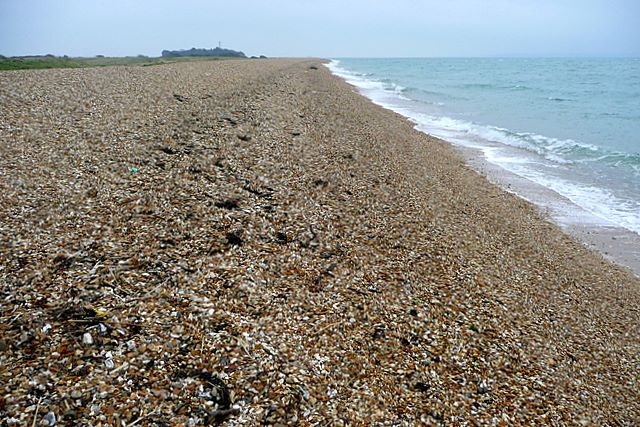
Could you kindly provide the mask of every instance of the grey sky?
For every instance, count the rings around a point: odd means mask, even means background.
[[[118,56],[142,54],[158,56],[162,49],[178,49],[196,47],[215,47],[221,40],[222,46],[242,50],[249,55],[342,57],[359,56],[493,56],[500,55],[559,56],[640,56],[640,0],[323,0],[226,0],[0,0],[0,55],[48,54],[79,56],[107,55]]]

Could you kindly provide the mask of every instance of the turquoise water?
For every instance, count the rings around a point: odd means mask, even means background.
[[[342,59],[332,61],[328,68],[359,88],[362,93],[377,103],[405,115],[415,122],[418,129],[456,143],[481,150],[487,161],[548,188],[568,199],[602,224],[620,226],[640,234],[640,59],[508,59]]]

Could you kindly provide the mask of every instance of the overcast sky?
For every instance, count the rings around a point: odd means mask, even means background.
[[[0,55],[49,54],[77,56],[118,56],[144,54],[158,57],[162,49],[175,49],[222,46],[244,51],[247,55],[341,57],[501,56],[640,56],[640,0],[300,0],[38,0],[0,0]]]

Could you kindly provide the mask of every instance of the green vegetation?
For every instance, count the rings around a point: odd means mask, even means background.
[[[221,59],[216,57],[173,57],[169,58],[155,57],[148,57],[140,55],[135,57],[106,57],[102,56],[90,57],[59,57],[51,55],[41,56],[7,57],[0,56],[0,70],[40,69],[55,68],[72,68],[95,67],[126,65],[131,65],[146,66],[177,62],[212,60]]]
[[[0,70],[36,69],[51,68],[75,68],[83,66],[81,62],[74,59],[49,56],[44,56],[42,57],[22,57],[0,58]]]
[[[188,50],[177,50],[171,51],[167,50],[163,50],[161,55],[166,58],[169,57],[171,58],[176,57],[233,57],[246,58],[246,56],[243,52],[217,47],[213,49],[197,48],[192,48]]]

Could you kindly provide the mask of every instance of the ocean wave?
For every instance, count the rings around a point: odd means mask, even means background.
[[[504,89],[506,89],[514,91],[524,91],[535,90],[535,88],[528,86],[519,84],[515,84],[517,85],[505,86]]]
[[[619,225],[640,234],[640,203],[636,197],[616,195],[610,189],[589,185],[572,179],[572,169],[583,163],[594,162],[587,170],[601,170],[608,167],[610,174],[640,177],[640,153],[632,154],[608,150],[602,147],[570,139],[561,139],[529,132],[518,132],[506,128],[471,122],[441,115],[426,114],[419,104],[430,104],[429,98],[445,98],[441,94],[431,93],[424,89],[401,86],[391,80],[382,81],[355,74],[341,68],[337,60],[327,65],[332,72],[359,88],[375,103],[403,115],[416,124],[416,129],[458,144],[480,149],[488,161],[555,191],[605,223]],[[547,175],[543,170],[557,170],[558,176]],[[513,89],[513,87],[502,87],[499,89]],[[519,153],[512,149],[525,150]]]
[[[485,83],[466,83],[462,84],[456,86],[464,89],[493,89],[497,87],[493,84]]]
[[[582,185],[568,180],[546,177],[541,175],[534,178],[534,181],[544,186],[553,190],[567,198],[575,204],[596,217],[601,219],[605,223],[615,224],[623,227],[629,230],[640,234],[640,218],[637,213],[640,209],[640,203],[629,199],[624,199],[616,196],[609,190],[599,187],[587,185]]]
[[[449,135],[458,134],[468,134],[486,140],[526,150],[557,164],[566,164],[590,162],[603,162],[616,166],[626,165],[633,166],[640,166],[640,154],[631,154],[607,150],[595,145],[569,139],[560,139],[529,132],[518,132],[505,128],[466,121],[444,116],[431,116],[406,110],[402,113],[413,119],[416,123],[439,129]],[[423,96],[445,98],[447,94],[436,91],[412,87],[407,88],[397,84],[390,79],[374,80],[341,68],[339,61],[335,60],[329,64],[329,68],[336,74],[344,78],[350,83],[362,89],[373,91],[379,90],[388,95],[395,95],[406,100],[408,95],[422,103],[429,103],[433,105],[444,105],[441,101],[425,100]],[[381,103],[382,94],[368,93],[373,100],[383,104],[387,103],[386,107],[397,110],[398,106],[389,104],[388,99]],[[568,98],[549,97],[548,100],[561,101],[572,101]],[[486,87],[491,85],[471,83],[466,86]]]
[[[594,162],[613,168],[624,167],[634,170],[635,175],[640,171],[640,154],[627,153],[606,149],[595,145],[569,139],[562,139],[526,132],[518,132],[499,127],[472,123],[448,118],[430,119],[432,124],[439,126],[443,125],[450,130],[470,134],[486,140],[526,150],[536,154],[554,163],[564,165]]]
[[[339,66],[340,62],[337,60],[332,60],[327,66],[333,73],[343,78],[349,83],[354,85],[361,89],[370,90],[380,90],[392,93],[400,97],[408,89],[388,79],[372,79],[373,73],[359,73],[344,69]]]
[[[430,128],[439,128],[450,134],[466,134],[484,140],[526,150],[541,156],[550,161],[560,164],[573,164],[576,157],[585,156],[591,156],[602,151],[599,147],[567,139],[563,140],[533,133],[513,131],[505,128],[481,124],[445,117],[437,117],[426,115],[420,115],[418,121]]]
[[[598,156],[590,157],[586,157],[579,160],[576,162],[583,163],[592,163],[596,162],[602,164],[607,164],[614,168],[625,167],[629,167],[633,169],[636,176],[640,176],[640,154],[632,154],[612,151],[614,152],[605,152]]]

